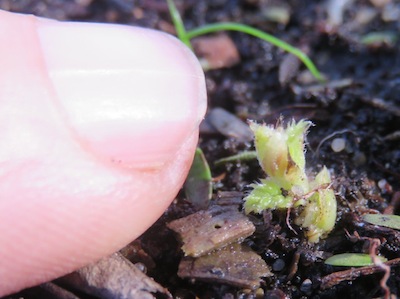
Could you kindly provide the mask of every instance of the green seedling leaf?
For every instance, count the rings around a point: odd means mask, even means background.
[[[326,81],[314,64],[306,54],[299,49],[290,45],[282,40],[255,28],[243,24],[231,22],[225,22],[210,24],[196,28],[187,32],[185,28],[179,12],[176,7],[173,0],[167,0],[169,11],[170,14],[179,39],[191,49],[192,47],[190,40],[201,35],[223,31],[235,31],[244,33],[256,37],[282,49],[295,56],[301,61],[302,61],[316,79],[322,82]]]
[[[260,164],[265,172],[272,178],[278,182],[283,189],[294,191],[295,195],[302,195],[308,192],[308,182],[306,177],[305,168],[304,141],[307,131],[312,123],[308,121],[302,120],[297,123],[292,121],[286,128],[281,124],[276,127],[250,123],[250,127],[254,133],[256,150]]]
[[[325,259],[325,264],[336,266],[356,267],[369,266],[374,265],[374,264],[370,255],[369,254],[355,253],[342,253],[344,254],[339,254],[329,257],[326,261]],[[376,256],[383,262],[385,262],[388,260],[385,258],[380,256]]]
[[[392,215],[374,214],[367,214],[363,216],[363,220],[371,224],[390,228],[398,230],[400,230],[400,216],[396,215]]]
[[[194,29],[187,32],[187,37],[190,39],[201,35],[223,31],[235,31],[240,32],[256,37],[269,43],[287,52],[292,54],[302,61],[316,79],[322,82],[326,81],[314,64],[306,54],[299,49],[274,36],[262,31],[247,25],[242,24],[233,22],[222,22],[220,23],[208,24]]]
[[[254,189],[244,198],[245,202],[244,207],[246,213],[254,212],[259,213],[266,209],[282,209],[304,207],[300,215],[296,218],[295,223],[303,227],[310,242],[317,242],[332,230],[336,221],[337,209],[337,204],[334,192],[331,188],[331,178],[328,170],[325,166],[314,178],[308,177],[305,170],[305,137],[309,128],[313,124],[309,121],[303,120],[298,122],[292,121],[286,127],[280,122],[276,127],[249,123],[254,134],[257,157],[262,168],[269,177],[259,182],[250,186]]]
[[[194,159],[184,186],[184,190],[186,195],[187,200],[200,209],[204,208],[207,206],[212,195],[212,178],[210,169],[205,157],[201,149],[197,147]]]
[[[187,34],[185,27],[179,12],[175,5],[174,1],[172,0],[167,0],[168,7],[170,15],[177,33],[178,37],[188,48],[192,49],[192,45],[191,44],[190,39]]]
[[[337,203],[335,195],[332,189],[330,189],[328,185],[331,181],[329,173],[325,166],[318,174],[312,184],[317,186],[317,189],[311,197],[303,212],[297,220],[297,222],[307,229],[306,235],[311,242],[317,242],[321,237],[325,237],[333,228],[336,221],[337,207]]]
[[[253,122],[250,123],[250,127],[254,134],[255,138],[255,144],[258,160],[263,170],[271,177],[281,179],[286,174],[289,161],[287,142],[287,134],[282,126],[277,127],[262,125]]]
[[[304,150],[305,152],[304,140],[308,130],[313,123],[309,121],[301,120],[297,123],[293,121],[289,124],[286,130],[287,136],[287,143],[289,150],[290,156],[293,162],[303,171],[305,167],[305,159]]]
[[[259,183],[250,185],[253,189],[249,195],[245,197],[245,212],[248,213],[252,212],[259,213],[268,208],[273,209],[283,208],[287,208],[291,207],[293,202],[293,198],[289,196],[284,196],[279,185],[271,179],[266,179],[268,180],[263,180]]]
[[[257,159],[257,155],[256,151],[246,151],[235,155],[219,159],[214,162],[215,167],[216,166],[219,166],[227,163],[234,162],[240,162],[251,161]]]
[[[380,32],[372,32],[365,35],[361,38],[361,43],[368,46],[377,46],[385,44],[386,45],[390,46],[394,46],[398,38],[397,34],[395,32],[389,31],[382,31]]]

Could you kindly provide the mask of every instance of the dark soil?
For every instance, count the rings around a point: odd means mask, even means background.
[[[241,62],[232,67],[206,72],[210,109],[220,107],[245,120],[249,119],[274,125],[281,116],[286,120],[307,118],[315,124],[308,136],[307,166],[315,171],[325,164],[332,172],[338,204],[338,219],[334,230],[328,237],[317,244],[309,244],[301,231],[297,235],[286,226],[284,213],[276,211],[250,217],[256,226],[256,232],[244,242],[261,256],[271,268],[273,276],[263,279],[258,293],[225,284],[178,278],[177,271],[182,254],[173,232],[166,227],[165,223],[192,213],[197,210],[186,200],[183,192],[165,214],[141,239],[143,248],[154,260],[156,266],[147,273],[178,298],[257,298],[317,298],[376,298],[384,295],[379,283],[383,273],[364,275],[352,281],[343,281],[327,289],[321,286],[324,276],[343,269],[325,265],[323,260],[332,254],[347,252],[368,252],[369,239],[380,239],[379,253],[390,260],[400,256],[400,233],[390,229],[384,229],[362,223],[361,214],[373,211],[384,213],[400,214],[400,61],[399,42],[389,40],[382,43],[365,44],[360,42],[367,33],[386,31],[399,37],[400,23],[400,4],[395,1],[351,1],[337,24],[330,23],[328,1],[287,0],[283,1],[253,0],[176,1],[187,28],[220,21],[233,21],[255,26],[305,50],[328,79],[328,85],[311,82],[303,65],[293,70],[294,78],[283,84],[279,81],[280,66],[285,59],[286,53],[260,40],[238,33],[229,33],[240,54]],[[144,26],[174,32],[164,0],[125,1],[121,0],[65,1],[10,1],[0,0],[0,8],[66,20],[105,22]],[[231,163],[217,167],[213,166],[215,160],[253,148],[252,142],[244,142],[215,132],[201,131],[200,144],[210,165],[214,177],[220,177],[214,184],[214,199],[218,192],[229,191],[247,192],[249,184],[265,176],[256,161]],[[288,10],[290,18],[287,24],[267,20],[264,13],[275,4]],[[392,294],[400,295],[400,266],[393,265],[387,284]],[[345,149],[335,153],[330,146],[334,138],[343,138],[346,143]],[[29,293],[21,293],[26,298],[31,298]]]

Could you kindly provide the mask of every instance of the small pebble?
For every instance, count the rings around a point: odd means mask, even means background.
[[[310,294],[312,289],[312,281],[309,279],[305,279],[302,283],[300,287],[300,290],[306,294]]]
[[[389,194],[393,192],[393,188],[392,187],[387,181],[388,180],[382,179],[378,181],[378,186],[383,194]]]
[[[334,152],[340,152],[344,150],[346,145],[346,142],[344,138],[336,138],[332,140],[331,147]]]
[[[274,271],[278,272],[283,270],[285,266],[285,263],[283,259],[278,259],[273,263],[272,267],[273,271]]]
[[[367,158],[364,153],[360,152],[356,152],[353,157],[352,159],[354,164],[357,166],[360,166],[365,164],[367,160]]]

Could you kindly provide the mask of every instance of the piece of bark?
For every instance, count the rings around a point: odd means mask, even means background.
[[[183,258],[179,266],[178,275],[182,278],[199,279],[197,280],[209,281],[227,284],[242,288],[257,289],[260,285],[261,277],[267,277],[272,275],[269,268],[263,259],[246,245],[236,243],[227,246],[222,249],[198,258],[187,257]]]
[[[253,133],[248,125],[243,121],[235,115],[221,108],[215,108],[210,111],[206,117],[209,122],[216,130],[222,134],[227,137],[232,137],[236,139],[241,142],[250,142],[253,138]]]
[[[145,273],[147,270],[151,271],[155,269],[156,265],[154,261],[150,255],[142,248],[142,243],[140,239],[137,239],[126,246],[120,250],[121,255],[124,257],[128,260],[133,264],[135,264],[139,263],[145,266],[146,270]]]
[[[212,251],[223,247],[231,243],[239,241],[253,234],[255,230],[255,226],[244,214],[240,212],[234,207],[227,207],[213,206],[204,212],[204,210],[180,219],[175,220],[167,224],[168,227],[179,234],[183,242],[182,249],[187,256],[198,257],[206,254]]]
[[[239,53],[235,45],[228,35],[224,34],[219,34],[212,36],[203,36],[193,39],[192,44],[195,52],[197,56],[201,59],[203,66],[206,70],[211,69],[217,69],[226,67],[230,67],[236,64],[240,61]]]
[[[165,298],[172,298],[171,294],[164,288],[151,278],[147,276],[125,258],[119,252],[102,259],[96,263],[82,268],[60,279],[59,282],[72,288],[103,299],[138,299],[136,298],[151,299],[156,298],[154,294],[163,294]]]

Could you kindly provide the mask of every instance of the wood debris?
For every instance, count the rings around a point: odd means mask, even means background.
[[[227,207],[213,206],[205,211],[203,210],[183,218],[172,221],[167,226],[178,234],[183,242],[182,249],[187,256],[198,257],[237,241],[242,240],[254,233],[255,227],[251,221],[242,213],[238,211],[236,207]]]
[[[321,284],[320,288],[323,290],[328,289],[344,281],[351,281],[361,276],[374,274],[385,271],[381,267],[373,265],[372,266],[368,266],[357,268],[352,268],[347,270],[335,272],[325,276],[321,280]],[[390,266],[400,265],[400,258],[396,258],[388,261],[383,264]]]
[[[236,64],[240,61],[239,53],[235,45],[228,35],[224,34],[219,34],[212,36],[203,36],[195,38],[192,42],[193,47],[195,52],[198,57],[201,57],[201,61],[203,66],[206,70],[213,69],[217,69],[226,67],[230,67]]]
[[[228,284],[242,288],[257,289],[260,285],[260,277],[268,277],[272,275],[269,268],[263,259],[246,245],[236,243],[219,250],[198,258],[186,257],[182,260],[179,266],[178,275],[183,278],[189,278]]]
[[[155,294],[161,294],[166,298],[172,298],[171,294],[167,290],[157,283],[151,278],[147,276],[134,265],[127,260],[119,252],[102,259],[96,263],[82,268],[64,277],[59,280],[62,284],[85,293],[104,299],[113,299],[117,298],[124,299],[138,299],[136,298],[151,299],[156,298]]]

